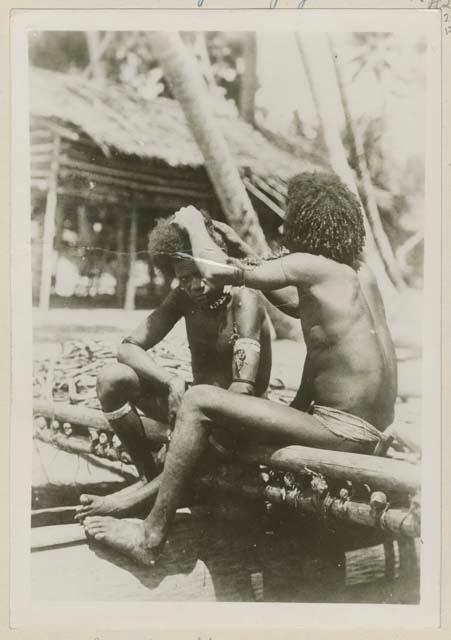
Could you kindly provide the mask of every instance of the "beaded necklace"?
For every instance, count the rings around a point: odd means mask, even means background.
[[[214,301],[206,306],[207,309],[213,311],[225,306],[230,302],[231,298],[231,296],[229,292],[225,292]]]

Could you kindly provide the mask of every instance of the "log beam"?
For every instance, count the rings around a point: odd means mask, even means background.
[[[241,448],[236,457],[243,462],[267,466],[275,469],[297,473],[308,473],[312,470],[331,479],[346,480],[360,484],[368,484],[371,489],[398,493],[416,494],[420,488],[420,467],[407,462],[367,455],[318,449],[296,445],[281,447],[255,445]],[[99,430],[112,431],[101,411],[60,403],[51,403],[41,400],[34,400],[33,407],[34,414]],[[146,417],[146,431],[149,435],[149,439],[161,443],[166,442],[167,426]]]
[[[310,469],[329,478],[340,480],[344,479],[361,484],[368,484],[373,489],[392,491],[399,493],[416,493],[420,487],[420,470],[418,466],[406,462],[375,456],[313,448],[295,445],[285,447],[255,446],[245,448],[241,448],[237,455],[240,460],[265,465],[272,468],[297,473],[304,473]]]
[[[101,411],[80,406],[72,405],[64,403],[53,403],[40,399],[34,399],[33,404],[33,411],[34,415],[39,415],[49,419],[54,419],[60,422],[68,422],[73,425],[89,428],[100,431],[113,432],[112,428]],[[150,440],[156,444],[163,444],[167,442],[167,425],[150,418],[146,418],[146,432]]]
[[[294,491],[288,492],[281,488],[268,485],[264,487],[227,478],[218,478],[210,475],[202,478],[198,481],[201,487],[207,490],[232,495],[239,495],[251,501],[262,500],[275,505],[282,505],[301,514],[313,514],[325,521],[347,522],[361,525],[371,528],[378,528],[396,537],[419,538],[421,528],[420,517],[418,513],[404,509],[390,507],[383,511],[377,511],[370,504],[351,500],[344,501],[338,498],[333,498],[329,496],[327,500],[319,500],[313,491],[302,492]]]

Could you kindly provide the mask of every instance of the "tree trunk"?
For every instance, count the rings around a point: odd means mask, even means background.
[[[260,254],[268,253],[268,246],[256,215],[223,135],[216,121],[210,105],[206,87],[191,53],[183,43],[178,33],[150,32],[148,36],[152,50],[162,69],[166,80],[173,94],[182,108],[193,135],[204,157],[206,169],[214,186],[225,215],[230,224],[239,234],[246,241]]]
[[[351,106],[346,93],[340,66],[332,38],[328,36],[329,45],[335,69],[337,81],[347,128],[355,157],[357,174],[361,181],[361,189],[366,211],[375,242],[392,283],[400,290],[404,289],[405,285],[400,268],[396,260],[392,249],[381,222],[374,189],[372,183],[360,129],[355,123],[355,119],[351,112]]]
[[[379,286],[386,300],[393,297],[394,287],[386,272],[385,267],[377,249],[371,229],[358,191],[353,173],[347,159],[345,149],[340,134],[340,122],[337,115],[340,111],[341,102],[334,69],[327,41],[326,34],[315,33],[301,36],[296,34],[303,51],[302,61],[309,69],[309,76],[311,80],[311,88],[316,95],[315,99],[324,136],[324,142],[328,152],[330,164],[333,170],[356,196],[361,204],[366,236],[366,242],[364,252],[364,258],[373,271],[378,281]],[[315,72],[311,72],[313,68]]]
[[[258,87],[258,82],[256,66],[257,60],[257,45],[255,32],[245,33],[243,44],[244,70],[241,78],[239,104],[239,110],[242,118],[252,125],[255,123],[255,97]]]

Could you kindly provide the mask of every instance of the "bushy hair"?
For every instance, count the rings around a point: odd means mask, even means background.
[[[360,203],[356,197],[336,174],[304,172],[293,177],[288,184],[287,212],[284,224],[284,243],[290,252],[304,252],[325,257],[353,267],[364,246],[365,234]]]
[[[148,249],[149,257],[152,264],[169,275],[174,275],[174,264],[177,259],[177,253],[180,252],[188,254],[192,253],[191,245],[187,234],[182,230],[172,223],[174,216],[166,218],[159,218],[149,236]],[[204,219],[206,228],[210,236],[217,245],[227,254],[227,248],[221,235],[215,229],[211,218],[207,213],[202,212]]]

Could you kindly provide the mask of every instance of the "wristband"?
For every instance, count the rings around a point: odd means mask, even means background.
[[[239,267],[236,267],[235,272],[235,278],[234,276],[235,282],[235,286],[239,286],[240,287],[245,285],[244,278],[245,274],[243,269]]]

